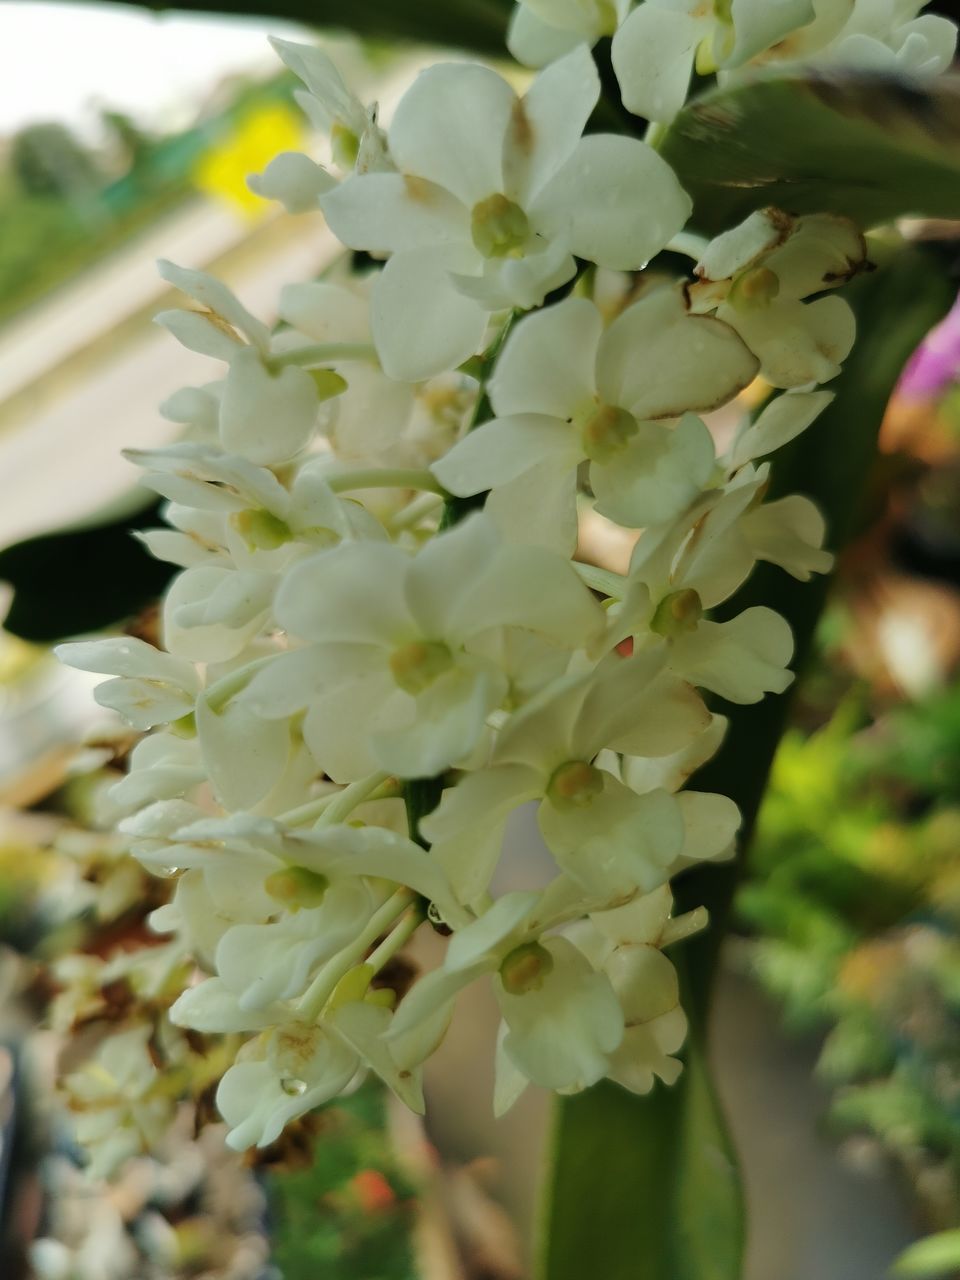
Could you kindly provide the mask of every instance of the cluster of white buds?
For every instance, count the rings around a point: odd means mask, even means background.
[[[757,59],[812,16],[810,3],[646,1],[640,5],[524,0],[512,31],[549,63],[522,97],[495,71],[475,64],[438,64],[417,77],[384,131],[319,50],[278,41],[279,53],[308,85],[304,105],[332,131],[332,167],[281,155],[253,183],[297,211],[319,206],[342,244],[386,260],[378,269],[284,288],[275,331],[251,316],[223,285],[196,270],[162,269],[197,305],[161,317],[179,341],[225,366],[220,380],[176,394],[163,411],[185,427],[179,444],[132,454],[167,505],[168,528],[144,535],[151,553],[180,567],[162,605],[162,650],[131,636],[63,645],[65,662],[111,676],[96,696],[143,732],[113,797],[134,857],[176,883],[151,922],[196,969],[169,1014],[178,1028],[245,1037],[216,1097],[236,1148],[273,1143],[287,1123],[374,1071],[412,1108],[422,1108],[421,1067],[444,1036],[459,992],[489,979],[501,1011],[495,1107],[501,1113],[529,1083],[572,1094],[607,1076],[638,1093],[676,1077],[685,1029],[675,972],[662,950],[704,924],[702,911],[671,919],[670,877],[692,864],[731,855],[740,818],[730,799],[684,788],[689,775],[719,748],[725,721],[706,707],[701,691],[746,704],[790,683],[791,631],[774,611],[755,607],[720,623],[709,617],[764,559],[802,580],[830,566],[820,513],[801,495],[765,502],[771,453],[806,429],[832,398],[817,385],[836,376],[855,336],[851,309],[830,291],[866,265],[864,237],[846,220],[762,211],[700,249],[693,281],[634,274],[611,309],[608,271],[637,272],[670,244],[689,249],[689,200],[667,163],[643,140],[583,131],[601,93],[589,41],[615,30],[614,57],[631,109],[639,109],[636,76],[667,101],[682,95],[695,50],[724,68]],[[896,32],[876,35],[857,3],[817,7],[826,48],[878,42],[894,56],[939,32],[894,3]],[[505,891],[504,829],[515,809],[531,803],[557,873],[540,891]],[[576,562],[578,508],[585,502],[637,538],[627,574]],[[781,392],[721,450],[700,415],[731,403],[758,375]],[[391,962],[420,928],[447,936],[444,961],[406,989]],[[109,1111],[111,1128],[150,1125],[133,1101]],[[120,1025],[115,1056],[129,1066],[145,1045]],[[116,1068],[110,1079],[142,1087],[142,1073]],[[648,43],[644,22],[674,34]],[[640,43],[658,69],[633,64]]]

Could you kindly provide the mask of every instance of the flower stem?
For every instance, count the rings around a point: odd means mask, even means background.
[[[327,343],[304,346],[278,353],[270,357],[269,364],[273,369],[281,369],[291,365],[306,368],[333,362],[348,361],[376,361],[376,352],[373,344],[355,343]]]
[[[380,971],[402,948],[424,921],[424,911],[418,906],[414,906],[366,959],[365,963],[371,967],[375,973]]]
[[[343,795],[343,790],[335,790],[279,815],[277,820],[287,826],[294,827],[307,825],[323,815],[333,803]],[[397,797],[400,793],[400,782],[393,777],[389,777],[363,799],[368,801]]]
[[[343,949],[322,968],[300,1000],[296,1010],[302,1020],[312,1021],[317,1018],[342,977],[355,965],[363,961],[366,950],[404,913],[414,900],[415,896],[411,890],[403,888],[396,891],[372,916],[367,926],[352,944]]]
[[[387,772],[376,772],[368,777],[349,784],[334,796],[330,803],[323,808],[316,826],[330,826],[341,822],[346,818],[362,803],[370,798],[372,794],[391,777]]]
[[[402,468],[384,469],[358,469],[357,470],[331,474],[327,479],[328,487],[335,493],[359,489],[382,488],[416,489],[446,497],[446,491],[427,469],[406,469]]]

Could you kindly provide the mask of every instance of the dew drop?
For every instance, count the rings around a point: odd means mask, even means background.
[[[281,1079],[280,1084],[281,1090],[290,1097],[297,1097],[303,1095],[307,1089],[307,1084],[302,1080],[291,1077],[286,1077]]]

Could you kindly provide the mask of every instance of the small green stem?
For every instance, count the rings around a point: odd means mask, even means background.
[[[667,244],[664,248],[668,251],[684,255],[696,261],[701,259],[709,243],[708,239],[690,232],[678,232]]]
[[[373,344],[353,343],[327,343],[304,346],[278,353],[269,358],[268,363],[271,368],[276,370],[291,366],[307,368],[343,361],[376,361],[376,352]]]
[[[365,778],[354,782],[343,788],[322,811],[316,825],[324,827],[342,822],[361,804],[369,799],[391,776],[385,772],[377,772]]]
[[[616,600],[622,599],[626,588],[626,580],[624,576],[609,570],[605,570],[593,565],[573,561],[573,567],[584,582],[590,588]]]
[[[446,492],[429,470],[396,468],[380,469],[373,468],[333,473],[327,479],[328,487],[335,493],[353,490],[380,488],[414,489],[430,492],[446,499]]]
[[[424,493],[413,499],[394,517],[387,521],[390,532],[397,532],[411,528],[442,505],[442,499],[435,493]]]
[[[393,929],[366,959],[365,963],[371,967],[374,973],[379,972],[402,948],[424,921],[424,912],[419,906],[415,906],[408,913]]]
[[[399,889],[387,900],[371,918],[367,926],[352,944],[342,950],[321,969],[299,1002],[297,1012],[299,1018],[306,1021],[315,1021],[339,982],[349,970],[362,961],[368,948],[387,931],[397,918],[404,913],[416,897],[410,889]]]
[[[343,790],[335,790],[277,816],[277,821],[289,827],[303,826],[313,822],[327,811],[333,803],[343,795]],[[388,798],[394,798],[400,794],[400,782],[393,777],[389,777],[364,799],[370,801]]]

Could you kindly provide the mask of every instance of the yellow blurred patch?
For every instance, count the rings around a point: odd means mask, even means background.
[[[193,169],[193,180],[201,191],[229,203],[251,217],[262,217],[274,203],[254,194],[246,184],[247,176],[262,171],[277,154],[286,151],[303,150],[306,139],[306,131],[300,118],[293,108],[280,104],[272,104],[248,112],[222,141],[204,154]]]

